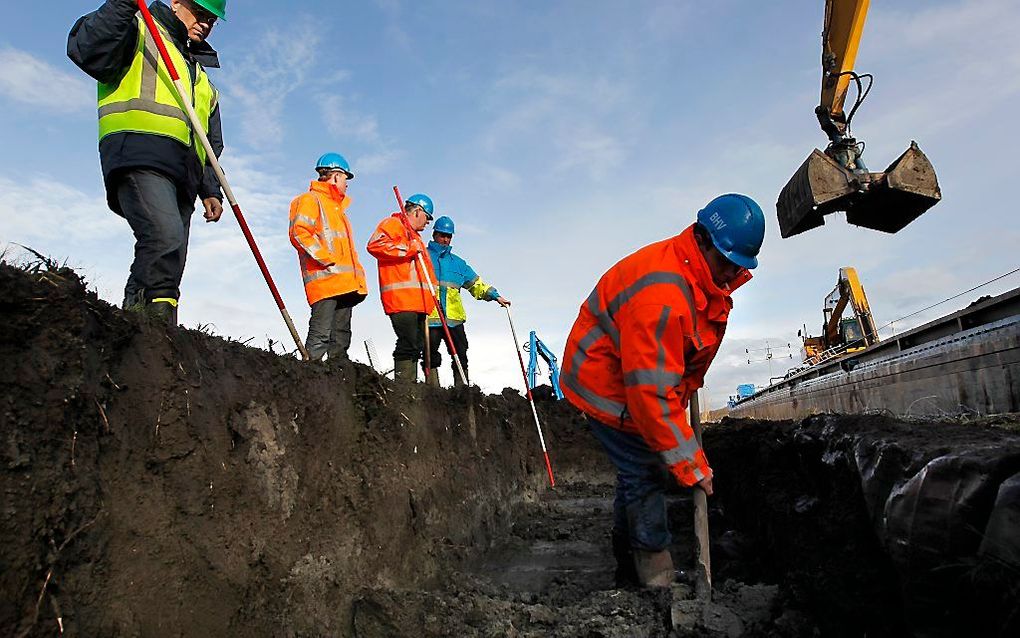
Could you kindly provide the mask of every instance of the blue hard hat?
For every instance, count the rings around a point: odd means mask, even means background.
[[[715,247],[732,262],[747,269],[755,269],[758,264],[757,257],[764,239],[765,229],[765,219],[762,209],[754,200],[747,196],[739,194],[724,194],[714,199],[698,212],[697,220],[708,232]]]
[[[455,233],[455,225],[452,219],[447,216],[442,216],[437,219],[434,225],[433,230],[436,232],[444,233],[452,235]]]
[[[420,206],[425,211],[426,215],[429,220],[433,219],[434,208],[433,201],[428,195],[421,193],[416,193],[407,198],[406,203],[409,204],[414,204]]]
[[[318,160],[316,166],[316,170],[338,170],[342,171],[346,174],[348,179],[353,179],[354,175],[351,171],[348,161],[340,154],[333,152],[329,152],[322,155]]]

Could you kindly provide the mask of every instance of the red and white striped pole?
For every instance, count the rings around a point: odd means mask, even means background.
[[[303,359],[309,359],[308,353],[297,331],[245,219],[204,130],[190,101],[176,69],[169,55],[157,26],[144,0],[137,0],[137,4],[149,31],[155,42],[161,57],[176,88],[178,100],[182,105],[190,120],[193,133],[200,141],[205,149],[207,158],[216,175],[260,270],[270,290],[295,343]]]
[[[555,488],[555,481],[545,441],[531,389],[528,383],[527,374],[524,363],[509,307],[503,306],[506,311],[519,361],[528,400],[530,404],[539,438],[551,487]]]

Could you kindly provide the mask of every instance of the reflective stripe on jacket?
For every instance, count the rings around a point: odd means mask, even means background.
[[[307,299],[310,305],[323,299],[353,292],[367,297],[367,287],[365,274],[354,248],[351,225],[345,213],[351,202],[350,198],[341,194],[334,185],[312,180],[309,192],[299,196],[292,201],[290,208],[289,234],[292,245],[297,249],[299,261]]]
[[[403,220],[403,214],[398,212],[380,222],[367,246],[368,252],[377,258],[381,302],[386,314],[405,312],[431,313],[436,306],[423,276],[417,255],[424,250],[421,239]],[[429,259],[422,259],[428,271],[424,276],[430,277],[434,285],[436,279]]]
[[[732,305],[731,291],[751,278],[745,270],[726,291],[716,286],[695,239],[692,225],[678,236],[646,246],[617,263],[605,273],[582,306],[568,338],[561,375],[562,392],[573,405],[607,425],[640,436],[656,451],[680,483],[690,486],[713,473],[688,421],[686,411],[690,395],[703,385],[704,376],[719,347]]]
[[[431,240],[428,245],[428,253],[439,284],[438,292],[442,308],[450,325],[456,325],[464,322],[467,318],[460,291],[462,287],[478,300],[493,301],[500,296],[497,289],[483,281],[465,260],[453,253],[450,246],[444,246]],[[437,311],[433,311],[429,316],[429,325],[435,327],[441,326],[441,322]]]
[[[126,72],[114,83],[98,83],[99,140],[115,133],[129,132],[153,134],[171,138],[186,146],[193,147],[202,165],[206,160],[206,149],[192,134],[189,118],[177,100],[175,85],[140,14],[136,21],[138,33],[134,56]],[[157,22],[168,53],[181,78],[187,99],[192,102],[204,132],[208,133],[210,116],[216,105],[218,94],[201,65],[194,64],[195,73],[164,27]]]

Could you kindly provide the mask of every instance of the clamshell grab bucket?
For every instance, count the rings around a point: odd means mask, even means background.
[[[820,150],[815,149],[782,190],[776,204],[782,237],[786,238],[825,224],[822,216],[837,211],[846,211],[848,223],[890,233],[897,232],[937,203],[942,198],[933,166],[915,142],[882,173],[855,173],[844,168]]]

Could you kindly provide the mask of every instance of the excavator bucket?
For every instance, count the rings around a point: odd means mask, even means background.
[[[849,198],[859,190],[852,173],[842,168],[839,164],[816,148],[795,173],[781,192],[777,204],[778,215],[782,237],[787,238],[825,224],[822,216],[840,210],[845,210],[849,205]]]
[[[882,173],[855,173],[845,169],[820,150],[815,149],[783,189],[776,204],[782,237],[786,238],[822,225],[824,215],[838,211],[846,211],[848,223],[890,233],[896,233],[942,199],[933,166],[914,141],[910,147]]]
[[[941,200],[941,193],[933,166],[914,141],[909,148],[881,174],[872,174],[871,184],[864,196],[854,201],[847,211],[847,223],[895,234]]]

